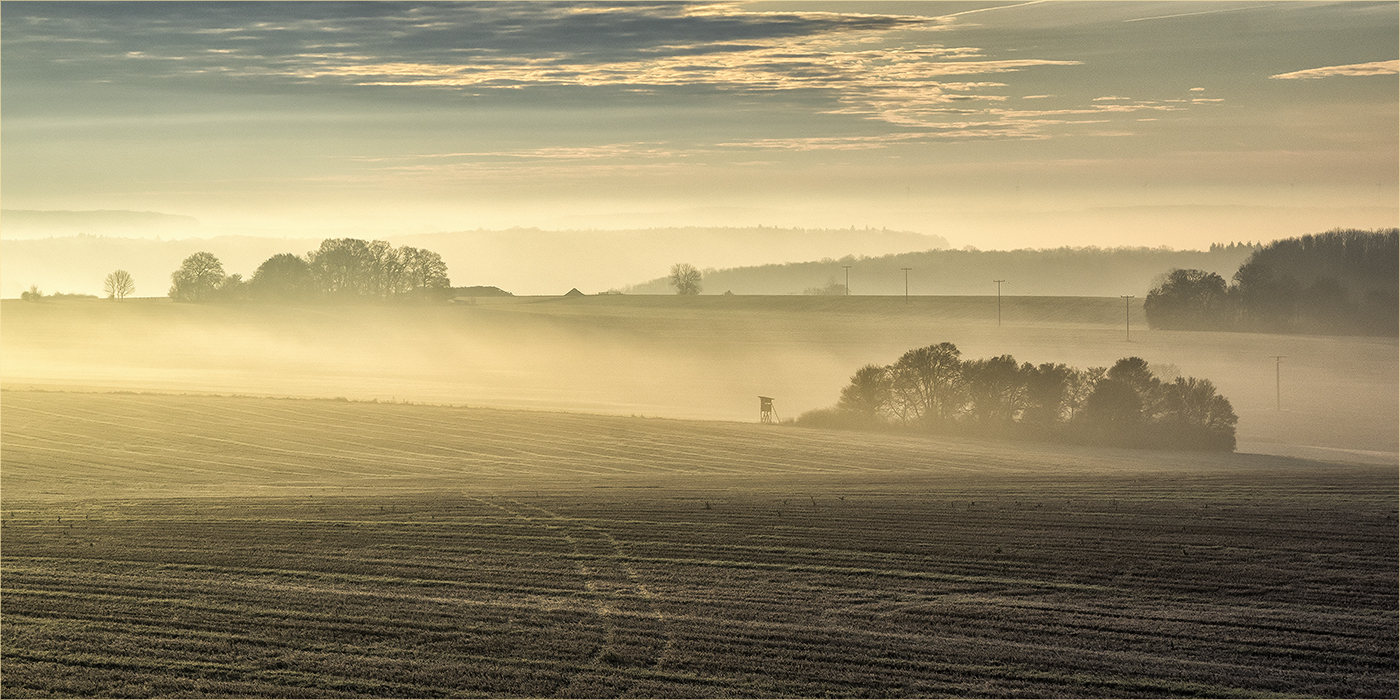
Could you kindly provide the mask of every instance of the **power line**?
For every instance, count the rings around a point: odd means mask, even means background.
[[[1276,411],[1281,411],[1281,360],[1287,356],[1272,356],[1276,361]]]
[[[845,295],[849,295],[850,291],[849,286],[849,271],[852,266],[850,265],[843,265],[845,272]]]
[[[908,273],[913,268],[909,267],[903,267],[901,268],[904,272],[905,290],[905,298],[907,304],[909,299],[908,277]]]

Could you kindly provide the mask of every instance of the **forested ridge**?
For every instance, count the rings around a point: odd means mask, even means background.
[[[1221,274],[1199,269],[1174,269],[1162,276],[1143,304],[1151,327],[1170,330],[1230,330],[1332,334],[1395,335],[1400,329],[1400,229],[1374,230],[1337,229],[1323,233],[1276,241],[1253,253],[1234,273],[1229,284]]]
[[[995,279],[1005,280],[1002,292],[1008,295],[1075,296],[1115,296],[1119,294],[1145,294],[1162,270],[1177,267],[1229,272],[1261,246],[1248,243],[1213,244],[1207,252],[1139,247],[1102,248],[1094,247],[1065,247],[1046,249],[988,250],[934,250],[885,255],[876,257],[848,256],[838,259],[703,270],[705,294],[719,294],[730,291],[736,294],[844,294],[847,277],[852,295],[904,295],[906,270],[910,295],[983,295],[996,293]],[[629,293],[669,293],[667,278],[659,278],[622,290]]]

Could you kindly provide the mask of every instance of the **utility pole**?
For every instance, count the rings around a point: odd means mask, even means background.
[[[845,295],[849,296],[849,270],[851,267],[851,265],[843,265],[845,272]]]
[[[1281,361],[1285,356],[1272,356],[1276,361],[1276,411],[1281,411]]]
[[[1130,300],[1136,296],[1134,295],[1121,295],[1125,300],[1125,327],[1126,341],[1131,343],[1130,330]]]
[[[907,304],[909,299],[908,284],[908,272],[913,268],[907,267],[900,268],[904,271],[905,291],[905,298]]]
[[[1123,297],[1123,322],[1124,334],[1128,343],[1133,342],[1133,300],[1136,294],[1119,294],[1119,297]]]
[[[998,285],[997,298],[997,324],[999,328],[1001,325],[1001,286],[1006,280],[997,279],[999,280],[992,280]]]

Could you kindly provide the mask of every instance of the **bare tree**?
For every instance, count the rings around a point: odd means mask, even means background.
[[[120,300],[134,293],[135,287],[132,277],[127,271],[119,269],[109,274],[104,281],[103,290],[110,299]]]
[[[702,288],[702,276],[699,270],[687,263],[678,263],[672,266],[669,277],[671,286],[675,288],[678,295],[698,295]]]

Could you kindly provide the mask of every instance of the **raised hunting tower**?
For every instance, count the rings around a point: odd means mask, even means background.
[[[773,397],[760,396],[760,423],[774,423],[778,422],[773,406]]]

